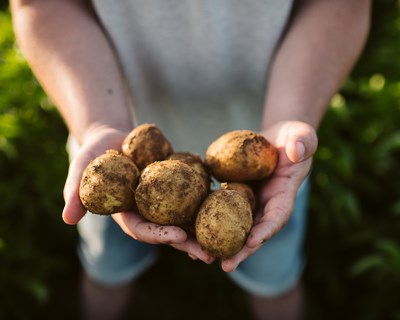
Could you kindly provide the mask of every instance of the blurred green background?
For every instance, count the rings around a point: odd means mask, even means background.
[[[312,179],[313,186],[306,247],[308,262],[304,276],[306,288],[306,319],[400,319],[400,1],[382,0],[374,2],[372,28],[365,51],[342,90],[332,100],[331,105],[319,131],[319,149],[315,157]],[[75,228],[65,225],[60,218],[63,205],[62,190],[68,166],[65,146],[67,131],[59,115],[34,78],[15,42],[6,2],[0,1],[0,311],[0,319],[76,319],[80,268],[75,251],[77,237]],[[164,319],[186,319],[189,315],[193,319],[246,319],[248,315],[243,293],[224,277],[217,264],[207,266],[189,260],[184,254],[163,247],[161,261],[141,278],[140,283],[142,293],[133,305],[137,319],[153,319],[162,314]],[[159,306],[150,310],[148,304]]]

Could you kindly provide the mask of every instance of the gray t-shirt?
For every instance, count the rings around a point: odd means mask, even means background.
[[[269,64],[286,25],[292,6],[292,0],[190,0],[186,1],[170,0],[92,0],[98,16],[115,49],[127,81],[127,86],[131,95],[134,108],[134,117],[137,124],[148,122],[157,124],[172,143],[176,151],[188,151],[203,154],[210,143],[225,132],[237,129],[246,129],[259,130]]]

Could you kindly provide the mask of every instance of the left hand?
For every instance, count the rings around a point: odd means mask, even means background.
[[[255,214],[254,223],[245,246],[234,256],[228,259],[222,260],[221,267],[225,272],[230,272],[236,269],[239,264],[251,255],[276,234],[286,225],[290,218],[293,210],[297,192],[301,184],[310,171],[313,156],[317,148],[318,141],[315,129],[306,123],[298,121],[286,121],[278,123],[262,132],[269,142],[277,148],[279,158],[277,166],[272,176],[265,181],[261,188],[258,200],[260,210]]]

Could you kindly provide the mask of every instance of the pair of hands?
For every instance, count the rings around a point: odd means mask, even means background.
[[[279,157],[277,168],[273,174],[261,187],[258,200],[260,210],[256,213],[252,230],[244,247],[234,257],[221,261],[221,268],[226,272],[231,272],[243,261],[251,255],[285,226],[292,213],[297,192],[299,187],[311,168],[312,157],[317,147],[317,137],[314,129],[306,123],[297,121],[287,121],[278,123],[261,133],[278,149]],[[107,128],[101,128],[91,132],[86,138],[76,157],[72,160],[64,190],[65,205],[63,213],[63,220],[68,224],[77,224],[86,212],[79,199],[79,185],[83,170],[91,160],[103,153],[108,149],[120,149],[121,144],[127,133],[122,132]],[[145,220],[138,212],[123,212],[111,215],[124,232],[136,240],[152,244],[167,244],[179,250],[186,252],[193,259],[199,259],[208,264],[213,262],[215,258],[202,249],[199,244],[182,229],[175,226],[160,226]]]

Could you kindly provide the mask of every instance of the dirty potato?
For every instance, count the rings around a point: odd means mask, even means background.
[[[206,190],[203,182],[198,173],[187,164],[179,160],[165,160],[152,163],[142,171],[139,184],[136,190],[135,197],[137,206],[140,214],[148,220],[161,225],[185,225],[193,221],[199,207],[206,194]]]
[[[211,189],[210,188],[211,177],[209,171],[204,164],[200,156],[200,155],[187,152],[178,152],[171,154],[168,158],[168,159],[173,160],[179,160],[184,162],[193,168],[203,179],[207,190]]]
[[[81,179],[79,193],[80,198],[83,205],[87,210],[95,214],[106,215],[131,209],[134,205],[134,191],[138,183],[139,171],[135,164],[127,157],[118,153],[116,150],[108,150],[105,154],[101,155],[90,162],[84,171]]]
[[[122,153],[132,159],[132,160],[138,167],[141,170],[151,163],[166,159],[173,151],[172,145],[166,138],[157,126],[153,124],[149,124],[145,123],[137,127],[130,132],[124,140],[122,144]]]
[[[274,170],[276,166],[278,157],[277,150],[261,135],[249,130],[238,130],[226,133],[210,144],[206,152],[205,162],[210,168],[212,173],[217,180],[228,182],[240,182],[261,180],[269,176]]]
[[[197,217],[195,226],[196,238],[202,248],[206,250],[212,255],[226,259],[238,253],[245,243],[253,223],[252,211],[248,202],[235,190],[217,190],[212,193],[205,199],[200,208]]]
[[[221,183],[221,189],[224,190],[235,190],[241,194],[249,203],[253,212],[255,211],[256,207],[256,201],[254,193],[252,188],[248,185],[244,183],[234,182],[223,182],[225,183]]]

